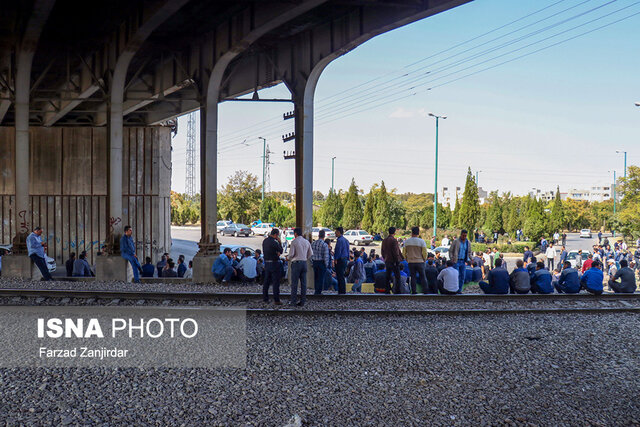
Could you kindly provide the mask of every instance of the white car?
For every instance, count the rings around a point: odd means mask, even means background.
[[[592,238],[592,234],[590,229],[582,229],[580,232],[580,238]]]
[[[447,258],[448,260],[449,247],[447,246],[440,246],[433,249],[428,249],[428,253],[430,253],[434,254],[434,256],[438,253],[440,253],[441,257],[446,260]]]
[[[273,228],[272,224],[265,223],[261,223],[251,228],[252,233],[257,236],[267,236]]]
[[[312,236],[313,240],[318,239],[320,229],[325,231],[325,239],[327,238],[331,240],[331,241],[335,240],[335,232],[329,228],[323,227],[324,228],[322,228],[316,227],[312,228]]]
[[[217,232],[221,234],[222,230],[231,224],[233,224],[233,221],[229,220],[220,220],[222,221],[217,221]]]
[[[55,259],[45,254],[45,259],[49,272],[52,273],[56,271],[57,267],[57,265]],[[10,253],[12,249],[12,245],[0,245],[0,255],[7,254],[5,253]]]
[[[573,250],[568,253],[566,261],[567,259],[571,265],[571,267],[576,268],[576,258],[578,254],[578,250]],[[588,258],[588,256],[591,252],[587,250],[583,251],[582,252],[582,263],[584,263]]]
[[[373,241],[373,237],[369,233],[364,230],[349,230],[344,233],[344,236],[350,244],[357,246],[360,245],[368,245]]]

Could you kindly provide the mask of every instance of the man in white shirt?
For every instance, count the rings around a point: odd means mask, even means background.
[[[556,254],[556,251],[554,247],[552,242],[547,249],[545,253],[545,255],[547,259],[547,266],[549,270],[549,271],[553,271]]]
[[[441,245],[444,247],[449,247],[450,245],[450,240],[446,234],[442,240]]]
[[[241,270],[244,281],[249,282],[253,282],[257,275],[257,261],[255,257],[248,256],[244,256],[239,263],[237,267]]]
[[[448,260],[446,264],[447,268],[443,269],[439,274],[437,278],[438,288],[441,294],[446,294],[448,295],[457,294],[459,289],[459,271],[453,266],[455,265],[452,260]]]
[[[306,301],[307,283],[307,263],[313,254],[310,242],[303,237],[301,228],[294,228],[294,238],[290,245],[290,250],[288,255],[288,259],[291,264],[291,294],[290,305],[304,306]],[[298,281],[300,281],[301,289],[301,298],[299,304],[297,301],[297,291]]]

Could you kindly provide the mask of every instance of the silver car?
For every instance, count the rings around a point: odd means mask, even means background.
[[[237,224],[233,223],[222,229],[221,234],[224,236],[228,235],[232,235],[237,237],[243,235],[246,237],[250,236],[252,232],[250,228],[246,225],[242,224]]]

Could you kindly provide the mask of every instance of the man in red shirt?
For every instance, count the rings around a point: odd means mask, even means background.
[[[593,261],[593,254],[589,254],[588,257],[588,259],[584,261],[582,268],[582,273],[583,273],[590,269],[592,265]]]

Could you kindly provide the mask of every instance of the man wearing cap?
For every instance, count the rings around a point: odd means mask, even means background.
[[[37,226],[34,230],[27,238],[26,241],[28,251],[28,255],[38,268],[43,276],[42,281],[48,281],[53,280],[47,266],[45,253],[46,243],[42,242],[41,237],[43,231],[41,227]]]

